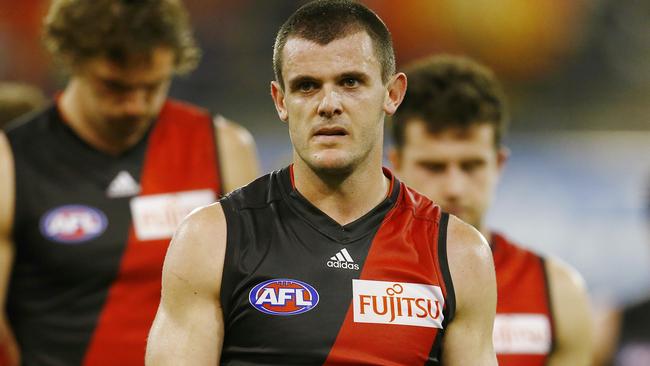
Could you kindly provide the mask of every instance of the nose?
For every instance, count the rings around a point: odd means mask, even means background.
[[[122,105],[124,113],[128,115],[132,115],[137,116],[145,114],[147,110],[148,102],[148,96],[145,90],[136,89],[129,92],[122,101]]]
[[[451,201],[455,201],[459,199],[464,193],[466,186],[466,178],[462,171],[455,167],[450,167],[445,173],[444,178],[442,184],[442,191],[444,195],[446,200]]]
[[[336,90],[332,88],[324,87],[322,93],[323,91],[323,96],[318,106],[317,112],[320,117],[327,118],[331,118],[342,113],[342,107],[340,94]]]

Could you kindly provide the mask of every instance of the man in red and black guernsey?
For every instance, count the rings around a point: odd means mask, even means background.
[[[491,337],[496,301],[496,286],[490,248],[477,230],[440,210],[434,203],[404,185],[381,165],[384,117],[393,114],[401,102],[407,86],[406,75],[395,72],[395,60],[389,31],[376,14],[356,1],[327,0],[308,3],[296,11],[279,30],[274,47],[275,78],[270,89],[280,119],[287,124],[293,148],[293,164],[261,178],[187,217],[176,233],[165,260],[161,303],[148,340],[147,365],[464,365],[496,366]]]
[[[554,259],[540,256],[513,243],[503,235],[486,227],[484,221],[487,210],[491,204],[495,188],[508,156],[508,151],[501,143],[507,113],[504,95],[498,82],[489,69],[467,58],[450,56],[434,56],[415,62],[406,68],[409,81],[409,88],[402,105],[393,118],[393,139],[396,146],[389,151],[389,158],[398,176],[448,211],[480,230],[490,243],[494,260],[497,282],[497,312],[494,329],[494,345],[500,365],[511,366],[561,365],[572,366],[588,365],[590,348],[590,312],[587,295],[580,275],[568,266]]]
[[[215,201],[223,193],[251,181],[258,174],[254,148],[250,136],[243,128],[211,115],[200,108],[166,98],[173,74],[192,70],[199,56],[183,5],[177,0],[58,0],[53,1],[45,22],[46,45],[71,75],[65,88],[52,106],[12,127],[0,139],[0,288],[3,310],[0,320],[0,338],[8,365],[143,365],[147,333],[154,318],[160,296],[162,265],[169,241],[181,218],[195,208]]]

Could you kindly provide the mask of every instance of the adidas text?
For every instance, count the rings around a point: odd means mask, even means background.
[[[345,262],[333,261],[331,260],[327,262],[327,266],[331,268],[339,268],[344,269],[359,270],[359,264]]]

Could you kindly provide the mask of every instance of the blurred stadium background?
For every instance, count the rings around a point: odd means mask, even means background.
[[[639,0],[557,0],[535,1],[505,0],[365,0],[366,4],[378,12],[393,32],[399,66],[418,57],[438,52],[466,54],[492,66],[505,85],[512,108],[511,132],[506,140],[513,153],[489,219],[492,225],[539,252],[553,254],[574,265],[584,275],[596,304],[629,302],[650,292],[650,212],[650,131],[650,2]],[[247,126],[256,139],[264,171],[280,168],[291,159],[286,127],[277,118],[269,93],[269,81],[273,78],[271,60],[274,35],[282,21],[304,1],[276,0],[186,0],[204,56],[201,65],[193,74],[175,80],[171,95],[196,103]],[[53,96],[65,80],[40,44],[40,23],[49,3],[44,0],[0,0],[0,80],[30,82]]]

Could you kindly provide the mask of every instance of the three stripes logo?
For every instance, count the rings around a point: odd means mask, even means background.
[[[355,263],[353,259],[349,253],[346,248],[343,248],[333,256],[327,262],[327,266],[331,268],[345,269],[354,270],[359,270],[359,265]]]

